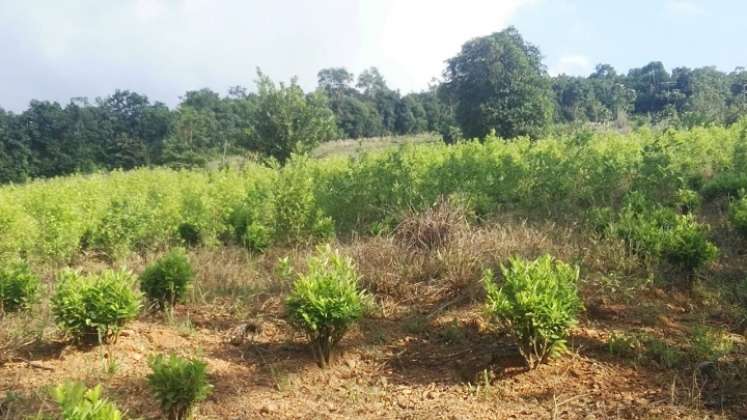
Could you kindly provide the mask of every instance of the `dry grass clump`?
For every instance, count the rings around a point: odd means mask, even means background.
[[[36,348],[49,341],[55,330],[55,328],[50,316],[48,308],[44,307],[37,307],[32,313],[22,313],[9,315],[3,318],[0,325],[0,366],[6,363],[14,361],[25,360],[29,353],[35,352]]]
[[[422,251],[427,252],[441,249],[445,247],[456,232],[469,229],[465,210],[460,206],[452,204],[448,199],[440,198],[433,207],[429,208],[423,212],[410,211],[394,230],[394,237],[402,244],[404,248],[412,252]]]
[[[449,210],[447,204],[441,204],[440,210],[428,210],[421,216],[414,216],[400,226],[393,236],[356,239],[346,246],[346,250],[355,260],[362,274],[364,286],[376,295],[384,295],[400,304],[417,303],[436,303],[445,299],[474,301],[480,297],[482,292],[479,281],[485,268],[495,267],[510,257],[519,255],[528,258],[533,258],[548,252],[570,261],[582,260],[585,248],[581,241],[572,238],[577,235],[573,231],[553,225],[533,226],[525,222],[509,221],[476,227],[469,226],[464,219],[454,218],[454,210]]]

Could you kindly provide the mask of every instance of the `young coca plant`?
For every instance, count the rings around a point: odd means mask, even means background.
[[[741,199],[732,203],[730,207],[729,217],[732,224],[735,228],[743,237],[747,238],[747,196]]]
[[[501,266],[503,281],[501,286],[497,286],[492,270],[486,270],[483,277],[483,283],[487,293],[487,313],[490,318],[504,328],[516,339],[520,351],[531,370],[551,357],[566,350],[566,339],[569,329],[577,323],[576,316],[583,306],[577,290],[577,282],[579,278],[579,269],[547,255],[533,261],[513,257],[507,266]]]
[[[62,418],[66,420],[120,420],[124,417],[115,404],[102,397],[102,387],[98,385],[91,389],[80,383],[74,382],[66,382],[66,383],[58,385],[51,390],[51,394],[56,403],[60,406]]]
[[[68,270],[61,273],[57,281],[54,294],[51,300],[52,312],[57,323],[62,329],[80,341],[93,341],[106,342],[117,337],[119,330],[128,322],[137,316],[141,307],[141,295],[135,291],[135,278],[130,272],[122,270],[116,271],[108,270],[99,274],[85,275]]]
[[[322,368],[326,368],[330,364],[332,351],[353,323],[360,319],[364,311],[364,303],[366,296],[358,287],[359,276],[351,259],[340,255],[339,252],[327,245],[319,248],[317,254],[309,259],[307,273],[299,275],[293,285],[293,289],[286,301],[286,311],[291,324],[305,334],[309,339],[314,356]]]
[[[201,360],[183,358],[172,354],[168,356],[158,355],[148,360],[152,371],[147,378],[150,388],[159,402],[165,418],[172,420],[184,420],[189,418],[195,404],[207,398],[212,391],[213,387],[208,381],[206,370],[208,365]]]
[[[714,244],[707,240],[706,234],[708,230],[708,226],[697,222],[691,214],[686,215],[677,216],[676,224],[669,230],[664,233],[662,242],[661,255],[665,260],[674,266],[684,271],[690,281],[696,271],[703,266],[716,258],[718,253],[718,249]]]
[[[39,287],[39,279],[31,271],[29,267],[26,263],[18,262],[0,268],[0,317],[5,313],[28,309],[36,299]]]
[[[190,262],[184,250],[177,247],[146,268],[140,277],[140,281],[141,289],[152,303],[154,305],[160,309],[164,309],[168,306],[172,307],[178,302],[182,300],[194,276]]]

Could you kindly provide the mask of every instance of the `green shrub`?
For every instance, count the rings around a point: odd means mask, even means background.
[[[141,306],[141,295],[134,290],[135,280],[131,273],[124,271],[106,271],[96,275],[89,275],[85,276],[70,270],[61,273],[57,281],[54,294],[51,300],[52,312],[57,323],[63,330],[79,340],[91,340],[98,338],[100,342],[107,342],[111,337],[115,338],[122,326],[136,317]]]
[[[682,214],[692,213],[700,207],[701,203],[701,199],[699,194],[695,191],[688,189],[682,189],[677,190],[675,197],[675,204],[678,208]]]
[[[635,335],[613,333],[607,341],[608,349],[611,354],[619,357],[628,358],[638,358],[641,347],[640,338]]]
[[[275,200],[273,189],[272,179],[260,178],[251,183],[242,203],[230,214],[230,223],[233,228],[234,237],[238,243],[253,251],[262,251],[272,244],[275,237]]]
[[[60,406],[63,420],[120,420],[123,416],[115,404],[101,397],[102,391],[100,384],[91,389],[87,389],[85,385],[79,383],[67,382],[67,383],[59,385],[52,389],[51,394],[56,403]]]
[[[186,359],[172,354],[168,356],[158,355],[149,360],[149,365],[152,371],[147,378],[150,388],[159,402],[164,415],[170,420],[181,420],[189,418],[192,409],[196,403],[205,399],[211,392],[213,387],[208,382],[206,371],[207,363],[194,359]]]
[[[183,299],[186,292],[193,278],[193,271],[188,258],[184,250],[177,247],[146,268],[140,276],[140,283],[141,289],[149,300],[155,304],[158,308],[163,309],[168,305],[172,306]]]
[[[706,239],[707,226],[697,223],[692,215],[686,215],[682,216],[678,216],[675,226],[664,234],[664,239],[661,251],[662,257],[671,264],[691,273],[705,264],[713,260],[718,255],[718,250],[715,245]]]
[[[743,198],[734,202],[730,205],[729,214],[730,222],[739,233],[747,239],[747,197]]]
[[[738,197],[742,191],[747,190],[747,174],[726,172],[718,175],[710,181],[705,184],[702,190],[703,196],[707,199],[714,199],[723,196]]]
[[[617,221],[612,224],[611,230],[618,237],[622,239],[633,253],[654,258],[659,256],[665,240],[664,232],[668,231],[676,224],[677,214],[670,209],[661,207],[651,207],[646,204],[628,204],[621,212]]]
[[[686,358],[685,353],[677,347],[657,338],[648,336],[644,336],[642,339],[643,349],[643,357],[648,361],[662,368],[666,368],[670,369],[679,366]]]
[[[277,239],[286,242],[300,242],[320,238],[327,238],[334,235],[334,223],[331,217],[327,216],[318,201],[314,193],[314,180],[308,158],[295,155],[286,165],[280,169],[278,179],[274,186],[275,210],[275,232]]]
[[[576,316],[583,306],[577,290],[577,282],[579,278],[579,268],[570,266],[547,255],[531,262],[520,258],[512,258],[507,266],[500,266],[504,279],[500,289],[495,282],[493,272],[488,270],[484,273],[483,281],[487,294],[487,314],[510,332],[518,342],[519,349],[530,368],[534,368],[552,356],[564,351],[566,344],[565,340],[569,329],[576,324]]]
[[[327,367],[330,362],[331,352],[352,324],[362,316],[364,309],[364,293],[358,290],[358,274],[352,260],[344,257],[327,245],[318,249],[318,254],[308,260],[308,268],[306,273],[300,275],[293,285],[293,289],[286,301],[286,310],[291,324],[306,334],[311,343],[312,350],[321,367]]]
[[[616,235],[624,240],[630,250],[638,254],[663,260],[691,274],[696,270],[715,258],[718,250],[706,237],[708,227],[697,222],[692,214],[678,215],[673,210],[662,207],[651,207],[636,205],[628,205],[621,213],[618,221],[613,224],[612,230]]]
[[[715,362],[732,351],[733,347],[732,343],[722,330],[701,326],[699,326],[693,329],[690,341],[689,355],[694,363],[707,362]]]
[[[26,263],[19,262],[0,268],[0,316],[4,313],[28,309],[36,299],[39,287],[39,279],[31,271],[29,267]]]
[[[613,223],[614,219],[613,210],[611,207],[594,207],[587,211],[585,218],[586,224],[596,233],[603,235],[608,234],[610,227]]]

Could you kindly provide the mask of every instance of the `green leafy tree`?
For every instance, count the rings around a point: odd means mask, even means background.
[[[550,88],[550,80],[542,63],[539,49],[525,41],[516,29],[512,27],[500,32],[472,40],[463,45],[460,54],[448,60],[445,85],[455,105],[455,118],[467,138],[482,138],[493,130],[501,137],[508,138],[525,135],[538,137],[551,121],[553,110],[552,92]]]
[[[294,77],[288,85],[281,83],[277,85],[267,76],[258,70],[256,107],[253,111],[251,132],[252,140],[252,147],[258,151],[274,158],[281,162],[285,162],[293,152],[306,153],[318,144],[336,138],[337,130],[334,115],[328,106],[325,96],[320,93],[305,94]]]

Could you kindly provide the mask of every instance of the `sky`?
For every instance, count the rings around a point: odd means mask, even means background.
[[[747,43],[744,39],[747,1],[737,0],[451,0],[0,0],[0,107],[20,113],[32,99],[55,100],[65,104],[73,97],[101,98],[119,89],[133,90],[174,107],[185,92],[206,87],[225,94],[230,86],[253,86],[257,66],[276,80],[288,80],[295,75],[306,90],[315,88],[317,71],[326,67],[345,67],[356,74],[369,67],[377,66],[391,87],[404,93],[422,90],[442,74],[445,60],[457,54],[464,41],[514,26],[542,51],[550,74],[588,75],[598,63],[611,63],[620,73],[658,59],[669,68],[714,65],[725,72],[747,63]]]

